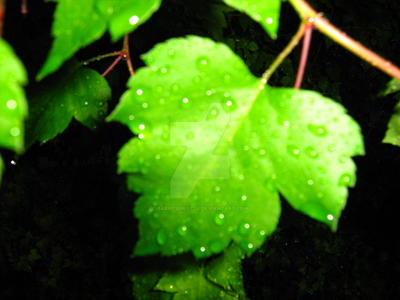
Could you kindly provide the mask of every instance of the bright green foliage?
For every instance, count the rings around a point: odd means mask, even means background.
[[[224,253],[207,263],[203,261],[196,261],[192,259],[188,260],[181,260],[182,267],[171,271],[165,272],[154,289],[175,294],[172,300],[187,299],[238,299],[240,294],[240,299],[246,298],[242,281],[241,264],[241,260],[243,254],[239,247],[232,245]]]
[[[108,27],[113,40],[117,40],[125,34],[132,31],[147,20],[159,7],[161,0],[87,0],[83,1],[73,0],[57,0],[58,4],[55,12],[52,33],[54,37],[54,41],[48,57],[44,65],[37,76],[39,80],[56,70],[77,51],[81,48],[88,45],[101,37]]]
[[[263,1],[257,0],[222,0],[227,4],[247,14],[261,25],[274,40],[277,36],[279,25],[279,20],[280,12],[281,0],[267,0]]]
[[[15,151],[19,153],[23,151],[24,145],[24,130],[23,123],[28,111],[27,105],[24,92],[21,86],[27,82],[27,77],[25,69],[22,63],[14,53],[12,49],[4,40],[0,39],[0,147],[4,147]],[[3,168],[4,167],[0,156],[0,182]]]
[[[111,96],[111,90],[106,80],[94,70],[82,68],[78,65],[73,65],[66,68],[61,77],[44,81],[36,94],[30,100],[31,112],[27,123],[28,133],[28,146],[37,141],[43,143],[65,130],[71,121],[73,117],[80,122],[89,128],[94,129],[99,121],[103,120],[107,112],[107,103]]]
[[[384,143],[389,143],[398,146],[400,146],[400,102],[398,102],[395,108],[395,112],[391,118],[388,125],[388,129],[383,140]],[[400,90],[400,81],[396,79],[392,79],[387,85],[386,89],[382,92],[382,95],[385,96],[394,93],[398,93]],[[400,94],[396,95],[397,99],[400,99]]]
[[[364,152],[359,126],[346,114],[343,107],[315,92],[266,87],[250,73],[244,63],[225,45],[215,43],[208,39],[190,36],[171,40],[157,46],[143,57],[149,67],[141,68],[129,82],[130,90],[123,95],[120,103],[109,118],[125,124],[138,136],[127,143],[119,153],[119,171],[128,173],[128,185],[132,190],[144,194],[136,201],[135,214],[139,221],[140,239],[135,248],[135,255],[146,255],[160,252],[167,256],[191,250],[197,258],[220,252],[233,240],[250,254],[263,243],[266,236],[275,230],[280,213],[278,189],[293,207],[316,219],[328,224],[334,229],[347,198],[347,187],[355,184],[355,167],[350,157]]]

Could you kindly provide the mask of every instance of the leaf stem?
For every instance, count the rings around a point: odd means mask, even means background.
[[[24,15],[26,15],[28,12],[27,0],[21,0],[21,13]]]
[[[6,0],[0,0],[0,39],[2,36],[3,28],[3,24],[5,12],[6,6]]]
[[[302,38],[304,34],[306,29],[306,25],[305,22],[302,22],[299,27],[297,32],[296,33],[292,38],[288,44],[284,49],[276,58],[270,66],[264,73],[262,76],[261,80],[263,84],[267,84],[268,81],[273,74],[276,70],[281,64],[284,60],[293,50],[297,45]]]
[[[348,35],[333,25],[326,19],[324,18],[318,13],[304,0],[288,0],[302,19],[313,18],[314,20],[314,26],[322,33],[330,38],[334,41],[380,70],[391,76],[400,80],[400,69],[390,62],[367,48],[357,41],[348,36]]]
[[[313,27],[313,19],[309,18],[306,22],[305,28],[305,32],[303,42],[301,56],[297,74],[296,81],[294,87],[295,89],[299,89],[301,86],[302,81],[304,74],[305,69],[308,55],[309,51],[312,33]]]
[[[103,77],[105,77],[118,63],[123,57],[122,53],[121,55],[118,56],[113,62],[102,74]]]
[[[129,40],[129,36],[127,33],[124,37],[123,47],[124,55],[130,75],[133,76],[135,72],[133,67],[130,54]]]

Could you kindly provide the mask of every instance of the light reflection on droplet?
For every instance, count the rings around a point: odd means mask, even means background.
[[[272,24],[273,22],[273,18],[269,17],[266,19],[266,23],[268,24]]]
[[[329,221],[333,221],[334,220],[334,216],[332,214],[328,214],[327,217],[327,218]]]
[[[12,110],[16,108],[17,106],[17,102],[13,99],[11,99],[7,101],[6,106],[10,109]]]
[[[131,16],[129,20],[129,23],[132,25],[136,25],[139,21],[140,20],[138,16],[134,15],[135,16]]]

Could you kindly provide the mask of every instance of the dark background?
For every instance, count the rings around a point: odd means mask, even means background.
[[[116,156],[119,149],[131,137],[128,128],[116,123],[103,123],[93,132],[74,121],[65,132],[42,146],[35,144],[21,156],[2,150],[7,167],[0,192],[0,299],[132,299],[132,288],[128,274],[138,270],[140,263],[129,258],[137,237],[137,222],[131,214],[135,196],[126,190],[124,176],[116,175]],[[391,96],[383,98],[377,96],[390,78],[362,61],[315,31],[313,37],[303,88],[316,90],[342,103],[360,124],[365,138],[367,156],[355,158],[358,168],[357,186],[352,189],[337,232],[333,233],[324,225],[302,215],[283,202],[283,211],[278,229],[258,252],[242,262],[246,292],[250,299],[400,299],[400,277],[399,200],[400,148],[381,143],[396,100]],[[139,55],[149,50],[152,46],[169,38],[189,34],[207,36],[227,44],[244,59],[254,74],[260,75],[296,31],[299,23],[298,17],[288,3],[283,2],[278,40],[273,42],[258,24],[239,12],[225,12],[228,28],[223,28],[210,7],[212,1],[178,0],[164,0],[161,9],[145,24],[132,34],[135,69],[142,65]],[[358,0],[315,0],[310,3],[334,24],[396,64],[400,66],[400,2],[385,0],[366,1]],[[28,69],[31,83],[27,90],[34,88],[34,77],[44,60],[51,44],[50,31],[54,4],[35,0],[29,0],[29,15],[21,16],[19,1],[8,1],[4,32],[4,37],[13,47]],[[293,86],[300,53],[298,47],[272,78],[271,85]],[[107,77],[114,92],[109,111],[116,105],[129,75],[124,64],[120,65]],[[121,43],[111,44],[106,36],[78,53],[77,58],[82,60],[120,49]],[[105,60],[92,65],[101,72],[112,62]]]

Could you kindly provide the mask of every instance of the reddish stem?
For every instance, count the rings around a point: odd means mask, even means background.
[[[103,72],[102,76],[105,77],[118,63],[123,57],[123,54],[120,54],[108,68]]]
[[[3,27],[3,22],[5,14],[5,12],[6,0],[0,0],[0,38],[2,37]]]
[[[135,72],[133,67],[130,54],[129,40],[129,36],[127,33],[124,37],[124,42],[123,47],[124,55],[125,53],[124,57],[127,63],[128,69],[131,76],[133,76]]]
[[[301,56],[296,80],[294,87],[295,89],[299,89],[301,85],[307,61],[311,41],[313,26],[313,20],[314,19],[310,18],[306,21],[305,33],[303,41]]]
[[[27,0],[21,0],[21,13],[24,15],[26,15],[28,12]]]

